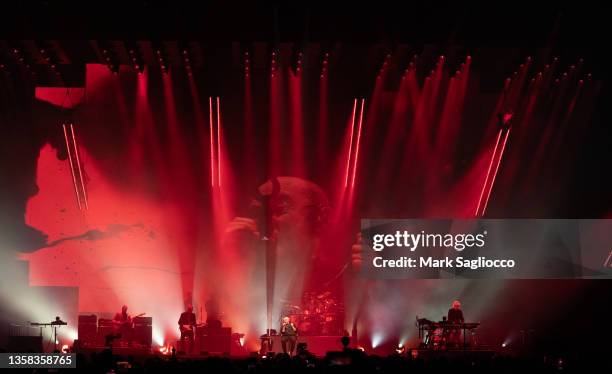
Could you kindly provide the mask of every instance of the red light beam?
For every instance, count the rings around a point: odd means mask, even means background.
[[[221,187],[221,137],[220,120],[221,116],[220,111],[220,99],[221,98],[217,97],[217,103],[216,107],[217,113],[217,164],[218,182],[218,186]]]
[[[361,104],[359,122],[357,133],[357,137],[355,150],[355,154],[353,162],[353,168],[351,182],[351,188],[354,188],[355,184],[356,173],[359,153],[360,144],[362,128],[363,119],[363,115],[365,103],[365,99],[361,99]]]
[[[495,145],[487,171],[484,183],[481,191],[476,210],[475,215],[477,217],[480,210],[480,208],[481,204],[488,181],[491,171],[491,170],[496,154],[499,143],[501,137],[502,129],[499,129],[495,144]]]
[[[214,143],[213,119],[213,112],[212,97],[209,97],[209,120],[210,142],[210,151],[211,173],[211,187],[215,187],[215,167],[214,148],[215,150]]]
[[[345,177],[345,188],[349,187],[348,186],[349,174],[350,168],[350,164],[352,152],[353,139],[355,123],[355,119],[357,104],[357,99],[354,99],[354,104],[352,113],[351,126],[350,137],[346,168]]]
[[[485,200],[484,207],[483,205],[482,215],[484,215],[486,210],[486,209],[491,193],[493,187],[498,171],[503,155],[508,138],[509,136],[510,130],[509,128],[506,132],[500,153],[498,160],[488,192],[487,197]]]

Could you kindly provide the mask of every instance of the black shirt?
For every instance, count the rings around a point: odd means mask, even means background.
[[[178,322],[179,325],[196,325],[196,317],[195,313],[186,311],[182,313]]]
[[[448,323],[454,323],[452,324],[459,323],[463,323],[464,321],[462,310],[458,309],[454,309],[452,308],[448,310],[448,315],[447,319]]]

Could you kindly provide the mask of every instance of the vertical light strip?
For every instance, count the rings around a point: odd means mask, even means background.
[[[360,112],[359,123],[357,133],[357,138],[356,143],[354,160],[352,177],[351,184],[351,188],[354,188],[355,184],[356,173],[358,162],[359,151],[360,145],[360,140],[361,136],[363,119],[363,115],[365,103],[365,99],[361,99],[361,107]]]
[[[214,181],[215,177],[214,148],[214,142],[213,119],[213,114],[212,97],[209,97],[209,116],[210,138],[210,143],[211,171],[211,185],[213,188],[215,184]]]
[[[72,154],[70,148],[70,144],[66,128],[66,124],[62,124],[64,134],[66,143],[69,161],[71,173],[75,190],[75,192],[77,203],[79,210],[82,210],[79,194],[75,175],[74,173],[73,164]]]
[[[510,129],[508,129],[505,135],[500,154],[491,183],[491,184],[488,191],[487,197],[485,200],[484,207],[483,205],[482,215],[484,215],[491,193],[494,184],[498,171],[503,155],[508,138],[509,137]]]
[[[80,162],[79,153],[78,147],[74,131],[74,127],[73,124],[70,124],[71,133],[73,142],[75,156],[76,156],[77,165],[77,169],[79,173],[79,178],[81,183],[83,198],[85,206],[85,207],[88,211],[88,200],[85,186]]]
[[[348,152],[346,169],[345,178],[345,188],[347,188],[348,184],[350,165],[352,150],[353,137],[355,122],[356,111],[357,103],[357,99],[354,99],[354,104],[352,114],[351,124],[350,137],[349,148]]]
[[[216,105],[217,113],[217,164],[218,182],[218,186],[221,187],[221,141],[220,118],[220,99],[221,98],[217,97],[217,107]]]
[[[501,136],[502,130],[501,128],[498,132],[496,140],[495,145],[491,159],[487,172],[483,186],[481,192],[478,202],[477,208],[474,216],[478,216],[482,200],[487,184],[491,170],[496,154],[499,143]]]

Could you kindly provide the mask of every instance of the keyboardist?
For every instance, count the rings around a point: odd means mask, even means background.
[[[463,313],[461,309],[461,304],[459,300],[454,300],[451,307],[448,312],[447,319],[447,323],[451,325],[459,325],[464,323],[464,318]],[[461,328],[457,327],[451,327],[448,331],[448,344],[455,347],[460,345],[461,339]]]

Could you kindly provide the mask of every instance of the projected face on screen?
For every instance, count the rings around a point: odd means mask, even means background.
[[[290,242],[296,240],[312,240],[317,238],[323,226],[326,222],[329,209],[329,204],[326,196],[320,187],[310,181],[293,177],[278,177],[264,183],[258,189],[258,193],[265,198],[264,202],[254,201],[251,206],[256,210],[255,214],[261,218],[267,214],[271,215],[273,229],[277,231],[279,242]]]

